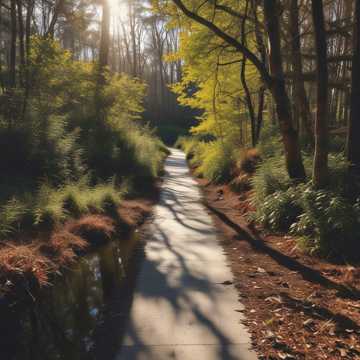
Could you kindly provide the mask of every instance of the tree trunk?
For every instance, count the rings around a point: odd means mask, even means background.
[[[34,6],[34,0],[29,0],[27,3],[27,8],[25,26],[25,38],[26,58],[26,64],[28,65],[30,49],[31,28],[31,20],[33,12]]]
[[[9,87],[13,89],[16,85],[16,49],[17,27],[16,5],[16,0],[11,0],[11,6],[10,10],[11,18],[11,43],[10,54],[9,75]]]
[[[242,61],[240,78],[242,86],[245,92],[245,98],[249,115],[250,119],[251,135],[251,141],[252,147],[256,147],[256,142],[255,113],[253,105],[250,91],[247,85],[246,76],[246,59],[247,58],[243,57]]]
[[[295,105],[299,113],[300,119],[300,126],[299,128],[300,134],[304,134],[305,139],[313,145],[314,139],[311,116],[308,99],[306,93],[302,76],[302,70],[301,47],[300,43],[299,20],[298,0],[291,0],[290,11],[290,22],[291,44],[291,53],[294,76],[294,81]]]
[[[360,129],[360,1],[356,0],[354,19],[354,38],[352,68],[352,83],[350,103],[350,115],[347,140],[347,158],[350,163],[349,172],[352,178],[360,178],[360,143],[359,139]]]
[[[25,53],[24,34],[24,30],[23,13],[22,0],[17,0],[18,21],[19,29],[18,33],[19,39],[19,45],[20,65],[20,73],[19,71],[20,77],[19,75],[21,85],[24,86],[25,80],[24,82],[25,60]]]
[[[101,33],[100,47],[99,56],[99,65],[101,72],[108,64],[109,53],[110,39],[110,33],[109,35],[110,27],[110,12],[109,5],[107,0],[102,0],[102,10]]]
[[[313,183],[316,188],[322,188],[327,185],[329,179],[328,164],[328,80],[327,57],[326,37],[324,21],[323,4],[322,0],[312,0],[312,14],[314,27],[315,41],[317,76],[317,110],[315,124],[315,147],[313,173]]]
[[[244,55],[241,64],[241,69],[240,78],[242,86],[245,92],[245,98],[247,106],[250,119],[251,135],[251,141],[252,147],[256,147],[256,142],[255,113],[253,104],[250,91],[246,79],[246,58]],[[246,35],[245,31],[249,1],[247,0],[246,3],[244,13],[244,17],[241,24],[241,37],[242,45],[246,47]]]
[[[0,85],[2,89],[3,93],[5,90],[5,85],[3,77],[3,66],[2,59],[3,61],[2,54],[0,54]],[[3,43],[3,33],[2,31],[3,27],[3,23],[2,0],[0,0],[0,43]]]
[[[106,69],[108,65],[109,59],[110,33],[109,35],[110,25],[110,11],[109,7],[108,0],[102,0],[102,12],[101,29],[101,33],[99,55],[98,65],[97,72],[97,81],[95,93],[96,119],[96,125],[99,135],[96,140],[101,143],[104,127],[106,115],[106,111],[105,106],[103,99],[102,90],[106,83]]]
[[[289,176],[293,179],[304,180],[306,176],[302,160],[300,147],[298,139],[298,134],[293,125],[290,102],[286,91],[284,75],[282,63],[282,58],[280,40],[279,17],[278,13],[279,11],[276,0],[264,0],[264,13],[270,47],[270,53],[269,58],[272,80],[269,85],[270,90],[275,101],[277,114],[285,152],[286,165]]]
[[[263,122],[263,113],[265,102],[265,88],[262,87],[259,91],[258,98],[258,111],[256,123],[256,127],[255,142],[257,144],[259,140]]]

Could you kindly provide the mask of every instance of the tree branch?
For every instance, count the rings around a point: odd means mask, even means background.
[[[244,46],[236,39],[223,31],[217,26],[203,17],[193,12],[187,8],[181,0],[172,0],[175,5],[188,17],[202,25],[206,27],[219,37],[229,44],[236,48],[236,50],[242,53],[247,60],[248,60],[256,67],[265,83],[270,86],[272,82],[272,79],[265,66],[261,61],[254,53]]]

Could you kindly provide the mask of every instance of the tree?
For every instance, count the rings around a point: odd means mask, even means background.
[[[300,119],[299,129],[300,133],[303,133],[306,140],[313,144],[314,135],[313,133],[311,116],[308,99],[306,93],[302,75],[303,71],[301,52],[299,24],[299,7],[298,0],[290,0],[290,23],[291,45],[291,54],[294,76],[294,93],[296,109],[299,113]]]
[[[285,81],[282,63],[282,58],[280,42],[279,16],[278,14],[279,10],[277,0],[264,0],[263,4],[265,21],[270,47],[270,74],[266,66],[257,55],[235,38],[217,26],[216,24],[195,12],[189,10],[181,0],[173,0],[174,4],[188,17],[206,27],[223,40],[238,51],[257,68],[265,84],[270,90],[276,105],[278,119],[284,147],[286,165],[290,178],[304,180],[305,174],[298,138],[298,134],[293,125],[290,103],[285,86]]]
[[[354,25],[353,46],[352,69],[351,92],[350,115],[347,138],[347,158],[350,163],[349,170],[350,175],[353,179],[358,179],[360,176],[360,144],[359,140],[360,128],[360,1],[355,0]]]
[[[16,85],[16,48],[17,30],[17,26],[16,5],[16,0],[11,0],[10,6],[11,8],[11,44],[10,55],[9,76],[9,87],[13,89]]]
[[[328,81],[327,58],[326,36],[325,29],[323,8],[323,4],[322,0],[312,0],[312,12],[314,28],[315,38],[316,64],[317,80],[317,110],[315,124],[315,147],[313,171],[313,183],[315,187],[320,188],[324,187],[328,182],[329,178],[328,167]]]

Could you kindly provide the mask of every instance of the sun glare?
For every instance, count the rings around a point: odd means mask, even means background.
[[[112,20],[115,23],[119,21],[119,20],[122,21],[126,20],[127,16],[127,8],[125,3],[121,0],[108,0],[109,2],[110,9]]]

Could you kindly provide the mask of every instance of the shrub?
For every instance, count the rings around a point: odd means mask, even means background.
[[[252,216],[265,227],[275,231],[289,231],[299,237],[299,242],[301,246],[310,252],[325,255],[334,255],[345,254],[350,255],[351,249],[358,248],[357,244],[360,227],[360,218],[358,208],[359,201],[352,202],[345,197],[346,191],[346,177],[347,163],[342,154],[330,154],[329,158],[330,176],[330,182],[327,190],[317,190],[312,187],[311,181],[305,184],[297,184],[290,181],[286,173],[283,158],[279,156],[268,158],[259,166],[251,181],[254,190],[251,201],[256,210]],[[308,156],[304,156],[304,163],[308,173],[312,167],[312,159]]]
[[[229,184],[232,191],[239,192],[247,191],[251,189],[251,179],[250,175],[245,173],[246,174],[241,174],[233,179]]]
[[[0,237],[4,237],[13,232],[19,227],[23,217],[27,214],[28,210],[25,204],[17,199],[13,198],[0,208]]]
[[[24,224],[37,227],[44,226],[48,228],[52,228],[57,224],[62,223],[70,217],[78,217],[90,213],[99,213],[108,212],[114,215],[114,209],[119,206],[126,190],[116,185],[115,179],[110,181],[91,186],[89,176],[84,176],[76,182],[69,183],[61,187],[55,187],[46,182],[42,183],[37,192],[31,194],[27,194],[20,199],[16,198],[10,199],[0,210],[0,238],[4,238],[20,230]]]
[[[249,174],[253,174],[260,163],[261,161],[261,157],[259,151],[255,148],[251,148],[253,149],[249,149],[243,150],[240,156],[240,160],[238,166],[241,171],[246,173]]]
[[[278,191],[286,191],[290,187],[291,183],[288,177],[285,167],[283,158],[280,156],[275,158],[269,159],[270,158],[265,159],[257,169],[256,173],[252,177],[251,183],[254,190],[252,200],[254,206],[258,207],[262,205],[266,198],[268,196]]]
[[[296,187],[285,190],[273,192],[265,198],[261,205],[257,204],[255,216],[256,220],[269,229],[277,231],[288,231],[290,227],[296,222],[298,217],[302,212],[302,208],[298,201],[298,197],[297,188]]]
[[[231,176],[231,172],[233,165],[233,161],[231,148],[225,144],[218,140],[207,143],[202,143],[202,145],[197,147],[197,154],[195,153],[193,160],[197,161],[196,160],[198,155],[199,166],[196,170],[196,174],[201,175],[215,183],[221,183],[225,182],[229,180]]]
[[[296,221],[291,227],[291,232],[301,237],[301,243],[303,247],[311,252],[336,255],[343,254],[350,255],[349,251],[356,249],[359,235],[360,225],[357,207],[358,202],[352,204],[345,198],[338,194],[328,190],[315,190],[309,185],[300,188],[297,195],[301,204],[303,211]]]
[[[198,138],[194,137],[184,136],[180,136],[182,137],[179,137],[174,146],[183,150],[185,153],[188,160],[192,159],[195,155],[197,146],[200,144],[200,140]]]

